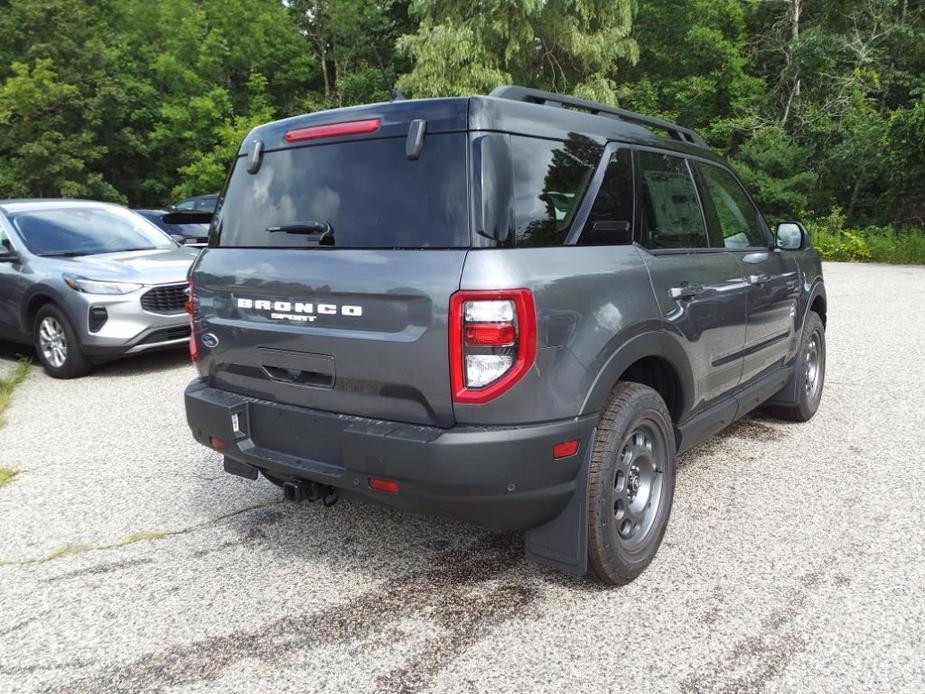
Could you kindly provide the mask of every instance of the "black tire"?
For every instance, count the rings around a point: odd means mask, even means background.
[[[606,584],[623,585],[638,577],[653,559],[662,541],[670,515],[676,479],[676,446],[671,417],[661,396],[652,388],[635,383],[621,382],[614,388],[601,416],[593,446],[588,480],[589,532],[588,541],[590,566],[595,576]]]
[[[71,323],[63,311],[53,304],[46,304],[39,309],[33,327],[34,348],[39,359],[48,375],[60,379],[69,379],[85,375],[90,369],[90,362],[83,353]]]
[[[826,353],[825,328],[821,318],[817,313],[811,311],[806,318],[797,359],[795,363],[795,376],[798,380],[797,386],[798,400],[794,403],[774,403],[766,408],[769,414],[777,418],[791,421],[804,422],[812,418],[818,409],[821,399],[825,377]]]

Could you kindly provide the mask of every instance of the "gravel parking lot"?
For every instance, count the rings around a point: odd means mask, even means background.
[[[0,495],[0,691],[96,692],[101,691],[454,691],[826,692],[847,691],[918,692],[925,690],[925,397],[925,268],[828,264],[828,371],[822,407],[809,425],[784,424],[757,414],[682,457],[673,516],[662,549],[650,569],[632,585],[614,590],[538,568],[523,561],[521,539],[444,519],[423,518],[347,499],[328,510],[317,504],[288,504],[268,481],[250,482],[225,475],[218,456],[194,443],[186,429],[181,393],[194,372],[184,353],[159,354],[112,364],[79,381],[51,381],[36,368],[16,393],[0,435],[0,464],[21,469]],[[0,374],[10,369],[16,349],[0,343]]]

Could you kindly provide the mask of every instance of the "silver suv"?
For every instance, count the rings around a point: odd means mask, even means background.
[[[145,351],[188,344],[190,330],[185,308],[187,297],[187,273],[197,251],[179,246],[148,221],[121,206],[99,202],[68,200],[0,200],[0,339],[33,344],[40,361],[51,376],[68,379],[85,374],[94,362]]]

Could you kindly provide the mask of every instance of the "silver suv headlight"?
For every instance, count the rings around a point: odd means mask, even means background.
[[[93,294],[124,295],[141,288],[143,284],[133,283],[95,280],[71,275],[65,275],[64,280],[67,285],[73,289],[84,293]]]

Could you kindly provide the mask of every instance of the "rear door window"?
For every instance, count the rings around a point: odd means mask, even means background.
[[[709,247],[707,232],[695,184],[685,159],[657,152],[641,151],[638,156],[639,170],[642,234],[642,245],[650,249],[692,249]]]
[[[632,155],[630,149],[619,149],[611,155],[604,178],[578,240],[578,245],[627,245],[633,242],[634,189]]]
[[[576,135],[563,142],[520,136],[511,136],[514,178],[514,218],[517,247],[562,246],[603,152],[603,146],[586,137]]]
[[[322,144],[265,152],[260,169],[254,174],[248,173],[246,159],[237,160],[215,222],[217,246],[311,248],[321,245],[339,248],[419,248],[466,247],[470,246],[466,158],[467,136],[463,133],[427,135],[419,159],[410,161],[405,152],[405,137]],[[311,231],[312,227],[331,231]]]
[[[721,241],[713,245],[731,248],[767,247],[768,243],[763,233],[759,213],[747,196],[743,189],[730,173],[721,168],[698,161],[695,166],[701,176],[705,195],[705,211],[713,226],[720,232]]]

